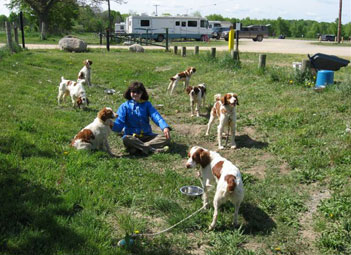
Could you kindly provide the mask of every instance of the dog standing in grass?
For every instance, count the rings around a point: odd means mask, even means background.
[[[199,84],[198,86],[189,86],[186,88],[186,92],[187,92],[190,98],[191,114],[192,118],[194,115],[194,106],[195,104],[195,108],[196,116],[199,117],[199,112],[200,107],[201,105],[203,109],[204,108],[206,93],[206,86],[203,82],[203,84]]]
[[[230,128],[231,136],[231,150],[236,148],[235,138],[236,128],[236,106],[239,105],[238,99],[238,95],[234,93],[226,93],[226,94],[221,97],[220,93],[214,96],[216,101],[211,111],[207,129],[206,136],[210,135],[209,134],[210,128],[213,122],[217,118],[219,118],[219,124],[217,128],[218,147],[220,150],[225,148],[222,144],[222,137],[225,127],[228,127],[228,132]]]
[[[171,80],[168,87],[168,91],[172,96],[173,91],[177,85],[179,81],[184,81],[184,89],[188,86],[189,86],[190,79],[193,73],[194,74],[196,72],[196,68],[192,67],[188,67],[185,71],[178,73],[169,79]]]
[[[187,168],[193,168],[197,165],[199,165],[202,182],[204,186],[203,203],[204,207],[208,205],[208,189],[214,184],[214,180],[217,184],[215,194],[213,201],[214,211],[212,223],[210,224],[209,229],[211,230],[215,227],[217,219],[219,206],[226,201],[230,201],[235,205],[234,219],[234,223],[236,226],[240,205],[244,197],[244,190],[243,183],[240,171],[234,164],[217,153],[198,146],[193,146],[188,154],[188,159],[186,165]]]
[[[88,59],[83,61],[84,66],[83,67],[79,72],[78,75],[78,79],[82,79],[86,80],[87,85],[90,87],[92,86],[91,81],[91,66],[93,62],[90,60]]]
[[[87,97],[85,89],[83,85],[86,81],[83,79],[79,79],[77,82],[69,80],[64,79],[64,77],[61,77],[61,82],[59,86],[58,99],[58,103],[59,105],[64,101],[66,96],[70,95],[73,107],[77,107],[80,108],[80,106],[86,107],[89,105],[89,101]]]

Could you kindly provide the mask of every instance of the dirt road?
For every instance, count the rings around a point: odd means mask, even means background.
[[[239,42],[239,51],[244,52],[272,53],[308,54],[312,55],[316,53],[322,53],[330,55],[334,55],[345,58],[349,60],[351,59],[351,47],[343,46],[332,46],[331,43],[325,42],[324,45],[315,45],[316,41],[301,40],[279,39],[265,39],[261,42],[255,42],[250,39],[241,39]],[[32,44],[26,44],[27,49],[59,49],[58,45]],[[215,46],[218,51],[223,51],[228,50],[228,46]],[[155,46],[142,46],[146,49],[163,49],[163,48]],[[106,46],[94,45],[88,45],[88,48],[106,48]],[[110,46],[111,49],[118,48],[124,48],[126,49],[130,46]],[[210,50],[211,46],[209,47],[201,46],[199,50]],[[195,47],[187,47],[189,50],[193,49]],[[2,46],[0,43],[0,47]]]

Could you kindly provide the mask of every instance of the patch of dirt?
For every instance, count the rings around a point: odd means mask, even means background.
[[[243,244],[243,248],[245,248],[247,250],[256,252],[259,251],[264,251],[265,254],[272,254],[271,250],[265,249],[265,245],[261,243],[252,242],[248,242],[248,243]]]
[[[157,66],[155,69],[156,72],[162,72],[167,71],[172,69],[171,66]]]
[[[207,126],[206,125],[192,124],[175,124],[171,127],[173,127],[175,131],[180,133],[184,135],[191,136],[197,136],[201,135],[202,136],[205,134]]]
[[[317,208],[321,201],[325,199],[329,199],[331,196],[330,191],[326,189],[321,189],[323,190],[315,190],[311,192],[310,198],[306,206],[307,206],[308,210],[302,214],[299,218],[301,219],[300,222],[302,229],[300,232],[302,241],[308,246],[309,246],[309,254],[318,254],[318,250],[317,249],[314,245],[317,237],[317,233],[314,232],[313,227],[313,217],[316,212],[317,212]],[[318,184],[314,184],[315,188],[318,188]]]

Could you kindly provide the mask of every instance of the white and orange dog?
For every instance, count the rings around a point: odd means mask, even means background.
[[[200,116],[199,113],[200,106],[204,107],[206,94],[206,85],[204,84],[200,84],[197,86],[189,86],[186,88],[186,92],[189,94],[190,100],[191,112],[191,116],[194,116],[194,106],[195,104],[195,108],[196,116],[199,117]]]
[[[64,77],[61,77],[61,82],[59,86],[58,99],[58,104],[61,104],[63,100],[64,101],[66,96],[70,95],[73,107],[74,107],[78,106],[80,109],[80,105],[81,106],[85,107],[89,105],[89,101],[87,97],[85,89],[83,85],[86,81],[83,79],[79,79],[77,82],[69,80],[64,79]]]
[[[229,200],[235,205],[234,219],[234,223],[236,226],[240,205],[244,197],[244,190],[243,183],[240,171],[236,166],[216,152],[208,150],[194,145],[191,149],[188,155],[188,159],[186,165],[187,168],[193,168],[197,165],[200,165],[200,172],[204,186],[203,203],[204,207],[208,204],[208,191],[215,179],[217,184],[213,202],[214,210],[213,220],[209,227],[210,231],[215,227],[217,219],[219,206],[226,201]]]
[[[238,95],[234,93],[228,93],[223,96],[219,94],[215,95],[215,99],[216,101],[211,111],[207,129],[206,136],[210,135],[209,134],[210,128],[213,122],[217,118],[219,118],[219,124],[217,129],[218,147],[220,150],[225,148],[222,144],[222,137],[223,133],[225,127],[228,127],[228,132],[230,128],[231,138],[231,148],[234,149],[236,148],[235,138],[236,128],[236,106],[239,105],[238,99]]]
[[[191,76],[196,72],[196,68],[192,67],[188,67],[185,71],[178,73],[169,79],[172,81],[169,83],[168,90],[169,93],[172,94],[179,81],[183,81],[184,83],[184,88],[186,88],[189,84]]]
[[[90,60],[88,59],[83,61],[84,66],[83,67],[79,72],[78,75],[78,79],[82,79],[86,80],[86,82],[88,86],[92,86],[91,81],[91,66],[93,62]]]
[[[117,117],[117,114],[113,112],[112,108],[106,107],[98,112],[97,116],[94,121],[80,131],[74,138],[71,143],[71,147],[72,146],[79,150],[81,149],[94,150],[101,150],[105,151],[111,155],[113,155],[109,146],[108,141],[108,135],[110,134],[114,119]]]

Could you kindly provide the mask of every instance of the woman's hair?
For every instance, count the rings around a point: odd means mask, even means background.
[[[146,102],[149,98],[148,94],[143,84],[143,83],[135,81],[136,82],[132,82],[127,89],[124,94],[124,98],[128,99],[126,100],[131,100],[131,92],[134,91],[138,91],[142,92],[141,99],[142,100],[146,100]]]

